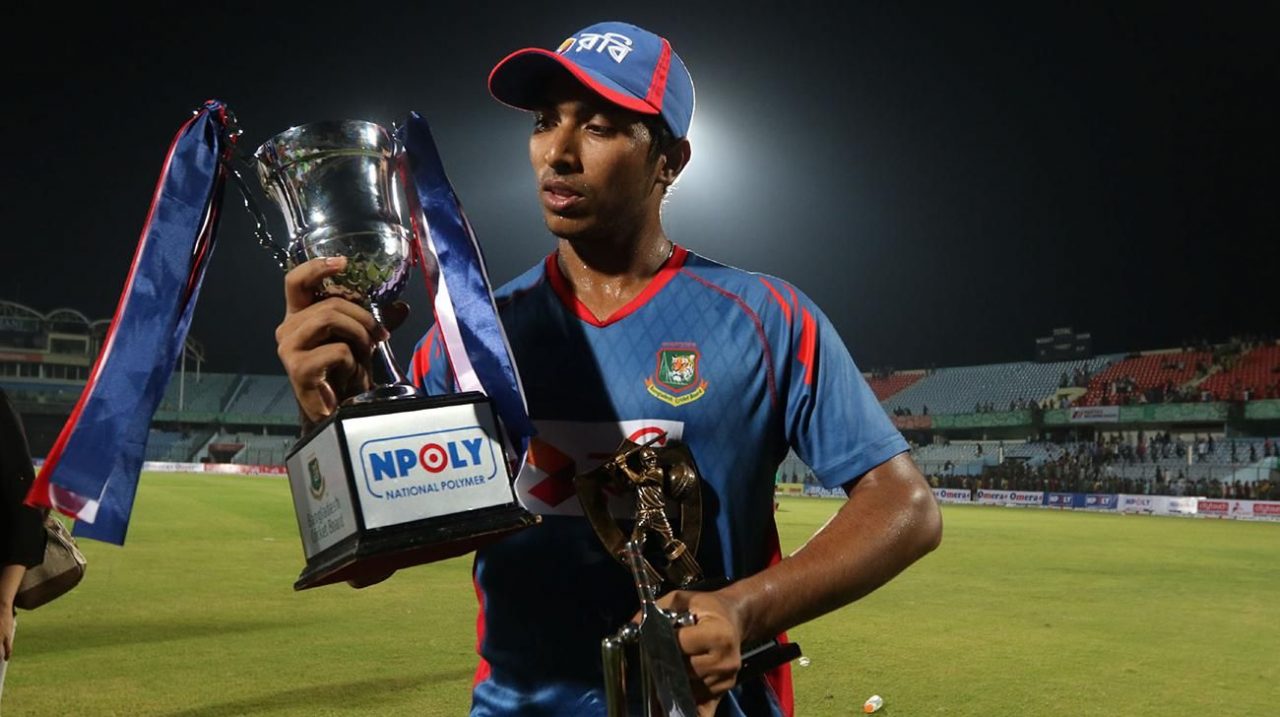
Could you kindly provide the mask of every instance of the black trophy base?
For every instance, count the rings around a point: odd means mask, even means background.
[[[286,458],[291,491],[307,564],[293,586],[296,591],[347,581],[360,585],[376,583],[396,570],[465,554],[539,522],[539,518],[523,508],[516,499],[493,407],[481,393],[442,395],[346,404],[302,438]]]
[[[518,505],[506,505],[432,519],[354,535],[310,559],[293,587],[297,591],[350,580],[359,583],[375,582],[399,569],[456,557],[475,550],[539,522],[539,518]]]

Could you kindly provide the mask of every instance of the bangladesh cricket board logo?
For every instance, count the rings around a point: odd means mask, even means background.
[[[695,344],[689,343],[665,343],[658,352],[656,359],[656,372],[645,380],[647,390],[654,397],[673,406],[681,406],[700,399],[706,393],[707,381],[701,378],[700,369],[700,353]]]
[[[314,499],[321,500],[325,492],[325,484],[318,459],[314,456],[308,461],[309,483],[309,489]]]

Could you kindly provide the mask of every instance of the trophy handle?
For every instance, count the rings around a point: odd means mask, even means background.
[[[269,252],[283,271],[288,271],[293,265],[286,250],[275,241],[270,234],[265,216],[260,206],[234,163],[235,159],[245,164],[250,164],[236,150],[238,138],[243,134],[235,115],[228,108],[223,133],[225,151],[219,158],[219,162],[240,193],[246,208],[254,218],[256,224],[255,233],[260,246]]]
[[[255,232],[259,245],[270,253],[283,272],[291,269],[293,265],[286,250],[275,241],[269,231],[266,218],[258,202],[240,173],[233,163],[232,158],[245,161],[231,150],[231,157],[225,156],[219,159],[223,167],[240,193],[246,208],[253,217],[256,225]]]

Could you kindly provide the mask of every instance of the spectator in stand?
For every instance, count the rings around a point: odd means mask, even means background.
[[[1250,442],[1249,451],[1249,462],[1252,463],[1257,461],[1256,445]]]

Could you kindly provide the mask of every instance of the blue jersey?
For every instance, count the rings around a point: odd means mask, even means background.
[[[474,573],[481,614],[478,624],[480,661],[472,715],[604,715],[600,641],[631,619],[639,607],[630,574],[605,551],[582,512],[571,478],[603,463],[625,438],[637,442],[662,434],[689,447],[703,478],[704,529],[696,558],[706,573],[734,579],[754,574],[781,559],[773,514],[775,471],[790,446],[826,487],[843,486],[909,447],[882,410],[831,324],[810,300],[785,281],[720,265],[678,247],[642,293],[607,319],[599,320],[574,296],[553,255],[496,292],[496,302],[522,378],[531,417],[539,432],[514,486],[521,502],[544,522],[477,552]],[[778,715],[791,713],[790,673],[785,666],[762,680],[739,686],[723,701],[719,715]],[[452,379],[438,331],[430,331],[414,354],[414,378],[432,394],[451,391]],[[610,508],[616,517],[634,517],[634,496],[612,496]]]

